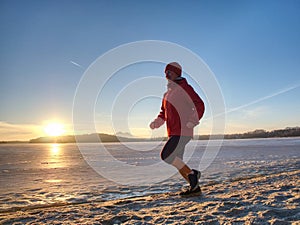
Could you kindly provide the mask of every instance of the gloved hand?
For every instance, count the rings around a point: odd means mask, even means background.
[[[189,122],[185,125],[189,128],[190,128],[190,129],[195,127],[195,124],[191,122]]]
[[[149,124],[151,125],[149,125],[152,130],[155,129],[155,122],[154,121]]]
[[[165,121],[161,118],[159,117],[157,118],[152,122],[151,122],[149,126],[150,126],[151,130],[152,129],[158,128],[163,125]]]

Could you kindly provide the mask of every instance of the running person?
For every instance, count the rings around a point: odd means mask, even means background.
[[[201,175],[200,171],[188,167],[183,161],[183,157],[185,146],[193,138],[193,128],[198,124],[204,113],[205,107],[202,100],[194,90],[187,82],[185,78],[181,77],[182,69],[178,63],[172,62],[167,65],[165,69],[165,74],[168,81],[168,89],[163,98],[161,109],[161,111],[155,120],[150,124],[150,128],[153,129],[158,128],[163,125],[166,120],[168,139],[161,152],[161,158],[167,163],[172,165],[177,168],[182,177],[190,184],[189,189],[180,193],[182,195],[187,195],[200,192],[199,181]]]

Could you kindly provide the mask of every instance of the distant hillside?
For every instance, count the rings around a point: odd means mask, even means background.
[[[119,137],[114,135],[110,135],[101,133],[97,134],[98,133],[92,133],[94,134],[90,134],[78,135],[76,136],[72,135],[56,137],[40,137],[35,139],[31,139],[28,143],[73,143],[77,142],[84,143],[92,143],[101,141],[102,142],[129,142],[142,141],[146,141],[149,139],[133,138]]]
[[[100,139],[103,142],[117,142],[119,141],[117,137],[112,135],[102,134],[86,134],[84,135],[76,135],[78,136],[71,135],[67,136],[51,137],[41,137],[34,139],[32,139],[28,142],[33,143],[70,143],[81,142],[85,143],[92,142],[99,142]]]
[[[135,138],[131,133],[127,132],[117,132],[116,135],[118,137],[133,138]]]

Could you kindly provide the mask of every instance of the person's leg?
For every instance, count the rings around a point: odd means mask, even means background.
[[[190,185],[190,188],[186,191],[182,192],[183,195],[202,192],[201,191],[199,185],[199,180],[201,175],[200,171],[198,171],[194,169],[189,168],[183,161],[183,157],[186,144],[192,139],[189,137],[181,136],[177,147],[175,152],[174,152],[176,155],[172,163],[172,165],[176,167],[181,175],[185,178]]]
[[[181,158],[177,157],[175,157],[174,161],[172,163],[173,166],[177,168],[177,169],[181,175],[188,183],[190,182],[188,176],[188,174],[192,173],[192,170],[183,162]]]
[[[193,172],[192,171],[183,161],[183,157],[184,151],[186,144],[190,141],[191,137],[177,136],[171,136],[168,140],[163,149],[161,153],[161,157],[163,160],[169,164],[173,165],[179,172],[186,181],[189,182],[189,180],[188,175]]]
[[[174,153],[179,142],[180,137],[178,136],[170,136],[168,140],[164,146],[161,152],[161,159],[167,163],[171,165],[174,159],[175,155]]]
[[[195,170],[191,170],[183,161],[183,157],[184,151],[186,145],[191,139],[190,137],[178,136],[171,136],[168,140],[163,149],[161,152],[161,158],[167,163],[172,165],[177,168],[179,172],[190,185],[189,189],[181,193],[181,195],[189,195],[189,194],[201,192],[199,185],[199,179],[201,175],[200,171]]]

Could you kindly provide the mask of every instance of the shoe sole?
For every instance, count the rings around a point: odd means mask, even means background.
[[[185,197],[188,198],[188,197],[201,196],[202,194],[201,188],[199,192],[192,193],[185,195],[180,195],[179,193],[179,196],[185,198]]]
[[[194,193],[187,195],[180,195],[181,198],[187,198],[200,196],[203,194],[200,192],[196,192],[198,193]]]

